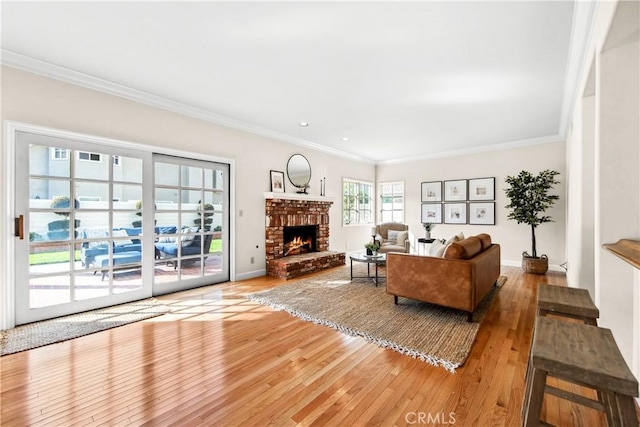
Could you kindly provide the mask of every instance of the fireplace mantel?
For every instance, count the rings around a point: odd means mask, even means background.
[[[317,196],[313,196],[308,194],[288,193],[284,193],[264,192],[264,199],[287,200],[309,201],[324,202],[335,202],[335,197]]]

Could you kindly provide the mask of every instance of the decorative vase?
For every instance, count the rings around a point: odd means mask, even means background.
[[[542,255],[541,257],[535,258],[523,256],[522,261],[522,267],[525,272],[530,274],[545,275],[548,269],[548,258],[546,255]]]
[[[430,240],[431,239],[430,235],[430,231],[425,231],[425,238],[426,240]]]

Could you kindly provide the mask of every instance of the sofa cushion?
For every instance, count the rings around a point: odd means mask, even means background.
[[[125,237],[129,237],[127,230],[121,229],[117,230],[113,230],[113,237],[116,238]],[[114,245],[117,246],[123,246],[133,244],[132,240],[130,239],[117,239],[119,240],[114,240]]]
[[[388,242],[395,245],[398,240],[398,234],[401,233],[397,230],[388,230],[387,233],[387,242]]]
[[[430,246],[428,255],[430,256],[437,257],[442,257],[445,251],[446,247],[443,242],[439,240],[435,240]]]
[[[404,245],[405,242],[408,238],[408,231],[399,231],[396,237],[396,244],[399,245]]]
[[[108,237],[108,229],[102,227],[94,228],[90,228],[88,227],[83,230],[82,234],[82,238],[89,239],[104,238]],[[108,241],[97,241],[89,242],[88,247],[91,248],[99,248],[108,247]]]
[[[477,236],[472,236],[458,242],[454,242],[449,245],[446,250],[444,254],[444,258],[451,259],[461,259],[466,260],[470,259],[482,251],[482,245],[480,240]]]
[[[492,243],[491,242],[491,236],[485,233],[483,233],[477,235],[481,242],[481,250],[483,251],[490,247]]]
[[[456,242],[460,241],[464,239],[464,235],[463,232],[459,232],[459,233],[454,235],[450,237],[444,241],[444,245],[447,246],[454,242]]]
[[[160,227],[155,227],[155,230],[156,234],[175,234],[177,231],[177,227],[173,226],[161,226],[163,227],[158,226]]]

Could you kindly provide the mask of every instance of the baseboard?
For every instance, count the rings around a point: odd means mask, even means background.
[[[510,260],[503,260],[505,259],[501,260],[501,265],[505,266],[516,267],[521,267],[522,265],[522,261],[520,260],[516,261]],[[566,271],[562,266],[554,264],[549,264],[548,268],[549,270],[550,271],[561,272],[565,273]]]
[[[244,273],[236,273],[235,280],[236,281],[238,281],[250,279],[258,277],[261,277],[266,275],[266,268],[262,269],[248,272]]]

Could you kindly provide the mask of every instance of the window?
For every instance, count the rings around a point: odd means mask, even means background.
[[[52,158],[56,160],[67,160],[68,158],[68,150],[63,148],[52,148]]]
[[[373,183],[346,179],[343,179],[343,225],[373,224]]]
[[[380,183],[380,218],[381,222],[397,222],[404,223],[404,183],[401,182]]]
[[[85,152],[79,151],[78,154],[78,158],[79,160],[83,160],[99,162],[101,161],[101,154],[95,153]]]

